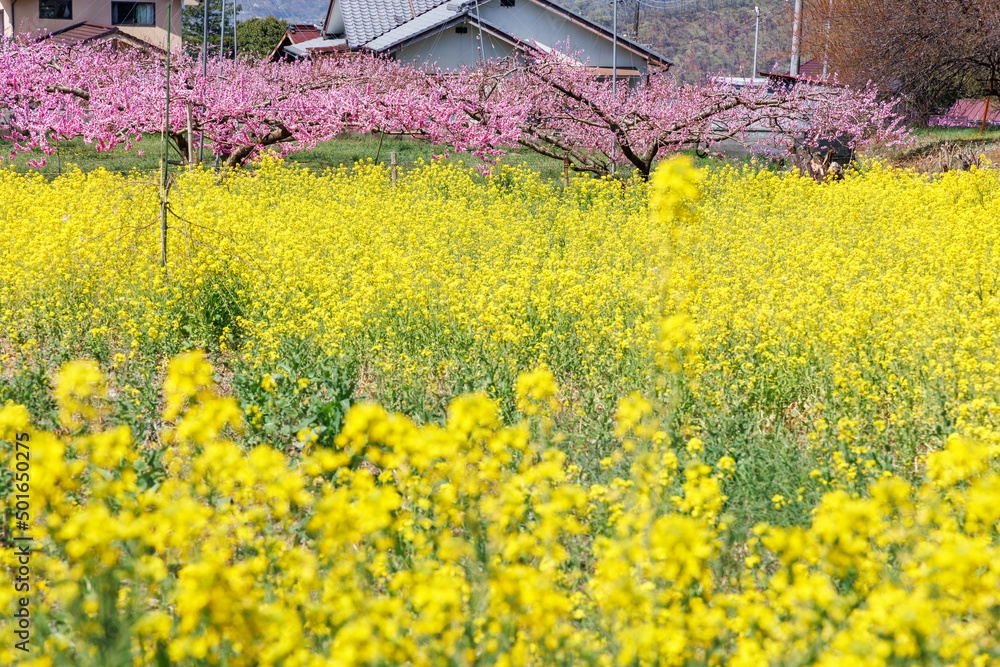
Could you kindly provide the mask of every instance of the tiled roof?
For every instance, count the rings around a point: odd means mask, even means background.
[[[323,40],[323,30],[316,25],[296,23],[288,26],[282,38],[271,52],[269,60],[276,60],[286,55],[303,56],[314,47],[321,46],[317,43]],[[299,48],[304,44],[307,48]]]
[[[290,43],[297,44],[322,37],[322,33],[321,29],[314,25],[308,24],[293,24],[288,26],[286,34]]]
[[[823,62],[819,59],[814,58],[807,61],[800,63],[799,70],[799,77],[811,80],[821,80],[823,77]]]
[[[165,50],[127,33],[114,26],[108,26],[86,22],[82,22],[43,36],[39,40],[51,40],[59,44],[66,45],[81,44],[98,40],[118,40],[161,56],[166,54]]]
[[[85,22],[81,22],[55,32],[45,38],[57,43],[67,45],[87,42],[120,32],[118,28]]]
[[[475,0],[330,0],[339,4],[344,20],[344,30],[351,49],[365,48],[377,52],[383,52],[411,39],[427,33],[446,24],[475,6]],[[533,0],[538,4],[598,33],[610,37],[610,32],[573,11],[548,0]],[[619,34],[619,44],[662,66],[670,67],[670,61]],[[482,21],[483,28],[495,28],[486,21]],[[469,15],[470,22],[475,21],[475,16]]]
[[[364,45],[373,51],[379,52],[434,28],[445,23],[461,14],[458,3],[446,3],[434,8],[382,34]]]
[[[366,45],[374,39],[433,9],[446,4],[450,0],[338,0],[342,8],[346,36],[351,47],[356,48]]]
[[[289,45],[284,46],[284,51],[289,54],[298,57],[313,55],[333,53],[339,51],[343,51],[349,48],[345,39],[330,39],[323,37],[316,37],[316,38]]]
[[[987,124],[995,124],[1000,123],[1000,104],[997,104],[995,98],[987,112],[985,100],[971,99],[958,99],[945,115],[933,118],[941,125],[976,125],[982,123],[985,111]]]
[[[800,62],[798,75],[794,76],[790,74],[790,70],[783,72],[757,72],[760,76],[780,78],[792,81],[804,81],[814,83],[830,83],[833,79],[833,75],[829,73],[825,79],[823,75],[823,64],[821,59],[814,58],[806,61]]]

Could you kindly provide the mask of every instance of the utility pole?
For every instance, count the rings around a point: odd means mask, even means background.
[[[799,74],[800,44],[802,28],[802,0],[794,0],[793,28],[792,47],[790,69],[791,76],[797,77]]]
[[[617,101],[616,85],[617,73],[617,12],[618,0],[613,0],[613,42],[612,65],[612,87],[613,101]],[[611,149],[611,173],[613,179],[615,176],[615,156],[616,138],[613,135]]]
[[[485,64],[484,46],[482,30],[482,27],[479,10],[479,0],[475,0],[476,19],[479,36],[479,45],[478,47],[481,65]]]
[[[220,35],[220,54],[219,52],[220,62],[224,55],[225,51],[224,48],[225,32],[226,4],[226,0],[222,0],[221,22]]]
[[[203,36],[202,49],[203,71],[203,85],[207,80],[207,60],[208,30],[209,6],[209,0],[202,0],[204,12],[203,17]],[[200,164],[203,160],[204,140],[204,130],[201,129],[199,141],[199,155],[198,160]]]
[[[828,61],[831,25],[831,20],[833,8],[833,0],[829,0],[828,13],[826,23],[826,38],[824,52],[822,78],[825,80],[828,74]]]
[[[757,71],[758,42],[759,40],[759,25],[760,17],[759,6],[755,6],[756,21],[755,32],[754,54],[753,59],[753,67],[751,79],[751,84],[754,85]]]
[[[633,40],[637,42],[639,41],[639,36],[638,32],[639,30],[640,16],[641,4],[640,0],[636,0],[634,23]]]
[[[234,14],[233,21],[233,31],[234,39],[233,37],[234,49],[234,60],[237,59],[238,55],[237,27],[238,23],[237,4],[237,0],[233,0],[233,10]]]

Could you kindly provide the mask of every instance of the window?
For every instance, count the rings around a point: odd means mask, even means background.
[[[150,26],[155,25],[155,3],[149,2],[112,2],[112,25],[146,25]]]
[[[455,30],[456,33],[460,34],[464,34],[468,33],[468,27],[466,26],[457,26]]]
[[[39,0],[39,19],[72,19],[72,0]]]

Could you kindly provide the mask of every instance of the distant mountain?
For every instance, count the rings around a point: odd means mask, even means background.
[[[262,17],[273,16],[291,23],[323,24],[330,0],[237,0],[242,7],[240,15],[240,21],[255,17]]]

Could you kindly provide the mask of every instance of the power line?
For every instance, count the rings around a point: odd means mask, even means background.
[[[671,10],[678,9],[689,6],[699,1],[697,0],[636,0],[638,4],[648,8]]]

